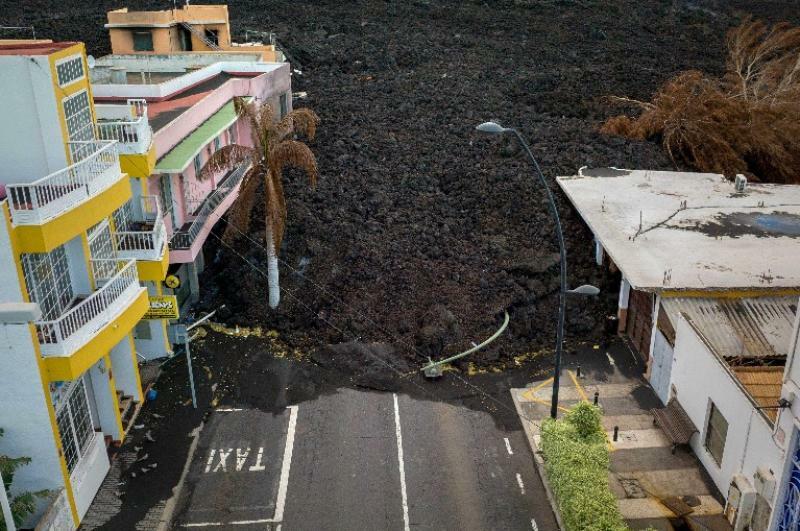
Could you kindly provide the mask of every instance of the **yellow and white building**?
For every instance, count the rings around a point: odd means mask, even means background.
[[[149,295],[159,295],[169,262],[167,240],[158,198],[145,194],[140,180],[151,174],[155,160],[145,106],[140,100],[94,107],[89,80],[89,66],[82,42],[0,41],[0,114],[5,125],[0,131],[0,306],[36,302],[42,315],[32,322],[0,321],[0,425],[6,433],[0,440],[0,454],[32,457],[31,464],[17,471],[11,492],[49,489],[55,499],[42,502],[32,521],[48,510],[46,529],[69,529],[78,527],[108,470],[107,445],[122,442],[134,411],[144,398],[138,368],[138,350],[169,353],[165,319],[143,320],[150,308]]]

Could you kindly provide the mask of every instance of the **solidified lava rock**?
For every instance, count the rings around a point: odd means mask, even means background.
[[[227,304],[229,323],[266,325],[295,341],[325,351],[325,345],[352,342],[391,344],[393,358],[416,362],[440,349],[452,354],[493,333],[505,309],[512,315],[508,333],[490,349],[471,359],[479,364],[533,350],[553,343],[558,283],[557,247],[551,217],[532,168],[512,139],[486,138],[474,132],[475,125],[490,118],[517,127],[528,140],[552,187],[556,176],[574,174],[580,166],[673,169],[660,145],[603,136],[595,131],[604,118],[619,112],[603,98],[611,94],[645,99],[679,70],[699,69],[714,73],[723,70],[723,34],[747,12],[768,20],[798,23],[799,13],[791,0],[756,3],[739,0],[678,0],[670,2],[643,2],[634,0],[536,1],[431,0],[408,2],[380,0],[293,2],[286,0],[228,0],[235,38],[250,29],[274,31],[294,66],[293,89],[309,94],[293,104],[312,107],[323,119],[312,147],[319,159],[320,184],[311,191],[302,176],[287,172],[288,228],[280,254],[283,301],[277,312],[268,310],[266,279],[211,237],[206,245],[208,268],[202,278],[206,296],[201,305]],[[559,191],[555,191],[568,246],[569,285],[593,283],[604,291],[596,300],[568,301],[568,335],[582,338],[605,335],[607,318],[614,310],[618,280],[593,266],[591,235]],[[3,14],[6,25],[35,25],[39,36],[87,41],[89,52],[99,56],[108,51],[104,11],[120,6],[118,1],[34,0],[5,4]],[[267,253],[248,242],[238,242],[237,251],[264,268]],[[169,7],[156,0],[131,0],[125,4],[132,9]],[[263,210],[256,211],[251,235],[262,242]],[[438,307],[445,308],[457,327],[429,316]],[[367,359],[352,348],[335,359]]]

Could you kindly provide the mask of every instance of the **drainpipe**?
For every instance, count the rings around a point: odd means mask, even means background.
[[[630,291],[631,286],[627,279],[623,277],[621,283],[620,288],[618,308],[618,334],[622,334],[625,332],[627,321],[627,315]]]
[[[604,250],[602,244],[599,239],[595,239],[595,261],[598,266],[602,266],[603,262],[604,254]]]
[[[751,411],[748,422],[748,426],[744,448],[741,456],[738,468],[738,473],[743,474],[743,467],[745,459],[749,445],[752,423],[752,419],[754,414],[756,410],[753,408]]]

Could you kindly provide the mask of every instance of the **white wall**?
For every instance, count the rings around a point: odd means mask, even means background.
[[[0,183],[7,184],[31,182],[68,165],[58,116],[58,107],[61,101],[56,99],[50,74],[49,60],[46,56],[36,57],[0,56],[0,106],[0,113],[4,126],[0,130]]]
[[[12,493],[29,490],[51,489],[56,490],[64,485],[56,444],[47,407],[50,398],[45,392],[42,384],[32,336],[28,324],[20,325],[0,325],[0,428],[4,428],[5,434],[0,440],[0,452],[13,457],[27,456],[32,458],[32,463],[17,470],[12,487]],[[18,302],[23,301],[16,268],[12,255],[6,224],[0,225],[0,302]],[[44,509],[44,504],[40,502],[39,515]]]
[[[692,437],[691,446],[723,496],[727,496],[728,487],[733,474],[742,473],[752,482],[753,474],[758,466],[767,466],[778,476],[782,468],[783,458],[782,451],[773,439],[771,425],[755,410],[753,405],[723,364],[708,348],[685,319],[681,317],[676,324],[676,336],[672,372],[672,382],[676,390],[678,400],[700,432]],[[717,465],[710,453],[705,448],[706,425],[710,404],[710,399],[728,422],[727,438],[721,464]]]

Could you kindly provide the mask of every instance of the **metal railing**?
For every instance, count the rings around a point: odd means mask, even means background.
[[[142,99],[129,99],[126,105],[96,105],[99,120],[96,126],[98,138],[102,140],[118,140],[117,151],[122,154],[139,154],[147,152],[152,142],[152,132],[147,115],[147,101]]]
[[[35,323],[38,339],[43,346],[52,345],[61,345],[66,348],[72,345],[78,346],[86,341],[104,326],[113,320],[119,312],[119,303],[127,294],[131,296],[140,289],[135,260],[95,260],[93,264],[93,273],[95,269],[95,263],[104,262],[113,262],[116,273],[105,279],[100,288],[56,319],[48,321],[40,321]],[[106,274],[101,267],[97,267],[97,274]]]
[[[188,229],[184,231],[178,231],[174,233],[170,243],[170,249],[179,250],[189,249],[206,223],[209,217],[240,183],[244,175],[250,167],[250,163],[244,163],[231,171],[214,192],[206,198],[201,207],[197,212]]]
[[[123,258],[143,260],[159,260],[162,256],[166,239],[166,227],[163,221],[159,202],[156,196],[144,196],[140,198],[141,217],[142,221],[139,223],[153,225],[147,230],[129,230],[135,227],[136,220],[125,230],[112,232],[115,247],[119,256]]]
[[[13,223],[16,225],[40,224],[70,209],[113,184],[121,177],[118,154],[114,148],[115,141],[89,141],[80,143],[89,154],[84,158],[75,163],[38,180],[27,184],[10,184],[6,186]]]

